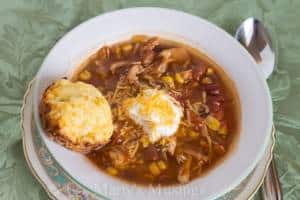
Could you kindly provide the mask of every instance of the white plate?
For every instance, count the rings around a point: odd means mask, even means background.
[[[133,199],[182,199],[186,198],[193,199],[212,199],[222,195],[237,186],[254,168],[263,155],[269,141],[272,125],[272,103],[267,85],[254,61],[246,51],[237,41],[224,31],[212,24],[202,19],[179,11],[157,8],[132,8],[117,11],[98,16],[78,26],[61,39],[50,52],[37,74],[34,90],[33,107],[36,125],[47,148],[57,162],[74,181],[96,194],[112,198]],[[206,176],[196,179],[188,184],[180,186],[174,186],[152,189],[128,184],[102,173],[84,157],[77,153],[70,151],[55,143],[48,138],[41,127],[38,108],[41,95],[48,85],[54,80],[69,75],[79,63],[84,58],[102,45],[126,39],[136,33],[141,33],[160,36],[187,44],[201,50],[223,67],[230,77],[234,81],[240,96],[242,113],[241,120],[241,133],[237,146],[228,158],[212,170]]]
[[[34,141],[34,138],[38,136],[35,131],[32,113],[32,96],[31,83],[25,95],[21,112],[21,122],[23,142],[24,154],[28,165],[32,173],[36,178],[40,182],[51,199],[78,199],[83,197],[87,200],[91,200],[97,198],[75,183],[67,175],[62,173],[63,172],[58,173],[61,169],[55,165],[54,161],[48,157],[44,156],[46,149],[42,147],[38,147]],[[255,168],[246,179],[242,181],[242,183],[231,191],[217,199],[221,200],[230,199],[243,200],[252,198],[261,185],[263,181],[264,176],[272,158],[272,152],[275,142],[273,131],[272,137],[261,160]],[[62,179],[57,176],[64,176],[64,181],[59,181]],[[57,173],[50,173],[54,170]]]

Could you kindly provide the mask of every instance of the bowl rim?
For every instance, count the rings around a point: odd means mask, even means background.
[[[215,29],[217,32],[221,32],[223,36],[228,39],[237,46],[242,53],[246,55],[254,67],[256,64],[254,60],[248,52],[227,32],[216,25],[198,16],[193,15],[185,12],[173,9],[166,8],[152,7],[133,7],[131,8],[127,8],[104,13],[89,19],[81,23],[74,28],[69,31],[61,38],[58,41],[51,49],[42,64],[36,75],[36,79],[37,81],[42,67],[48,60],[51,54],[55,49],[75,32],[80,29],[84,26],[103,17],[108,17],[111,15],[122,13],[139,11],[143,10],[144,11],[166,12],[171,13],[178,15],[186,15],[184,16],[196,19],[200,22]],[[248,168],[243,171],[238,178],[231,182],[231,184],[221,190],[216,194],[206,197],[209,199],[213,199],[218,197],[233,189],[235,187],[252,171],[258,162],[261,158],[267,146],[268,141],[270,137],[269,135],[264,138],[263,144],[252,163]],[[257,76],[261,81],[262,90],[264,91],[265,98],[266,98],[268,114],[267,124],[266,128],[269,133],[271,133],[272,127],[272,121],[273,117],[271,96],[266,82],[259,68],[253,67],[253,69]],[[34,120],[39,134],[45,134],[42,127],[41,128],[40,119],[37,108],[35,105],[39,104],[38,98],[38,85],[36,80],[33,91]],[[45,142],[43,141],[45,144],[45,146],[53,158],[69,177],[77,183],[88,191],[92,193],[101,198],[109,198],[104,195],[93,190],[88,187],[80,182],[75,178],[58,162],[53,154]]]

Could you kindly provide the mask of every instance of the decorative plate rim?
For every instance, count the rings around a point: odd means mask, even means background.
[[[23,97],[21,110],[20,113],[20,123],[22,139],[23,153],[27,164],[32,174],[35,178],[40,184],[46,192],[50,199],[55,200],[56,200],[56,197],[49,191],[47,186],[34,169],[31,162],[29,158],[28,152],[26,147],[24,122],[24,113],[25,107],[27,103],[27,98],[29,94],[35,79],[34,77],[28,84],[26,91]]]

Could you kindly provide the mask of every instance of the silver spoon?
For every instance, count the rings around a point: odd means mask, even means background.
[[[266,29],[262,23],[258,20],[252,17],[245,20],[236,31],[235,37],[248,51],[252,55],[265,78],[267,79],[272,73],[275,69],[275,52],[272,43],[271,39]],[[272,160],[266,174],[262,187],[262,194],[264,199],[269,200],[282,200],[282,195],[281,188],[277,172],[276,165],[274,160]]]

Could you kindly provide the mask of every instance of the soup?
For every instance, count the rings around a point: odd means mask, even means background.
[[[103,47],[88,59],[72,79],[72,81],[82,81],[97,87],[106,98],[111,107],[114,129],[111,141],[103,147],[86,154],[87,158],[107,174],[129,182],[145,185],[163,185],[184,184],[202,175],[223,159],[229,152],[239,134],[240,112],[240,107],[237,93],[232,82],[218,65],[196,50],[185,45],[155,37],[149,37],[141,35],[135,35],[130,40]],[[155,107],[164,117],[158,117],[151,125],[147,124],[147,113],[140,111],[132,112],[138,106],[145,109]],[[168,101],[158,101],[166,98],[171,99],[172,106],[163,103]],[[180,119],[178,126],[174,125],[177,112]],[[169,127],[161,122],[166,118],[165,122],[171,122]],[[156,132],[152,129],[155,124]],[[168,107],[171,114],[167,114]],[[172,135],[170,129],[175,130]]]

